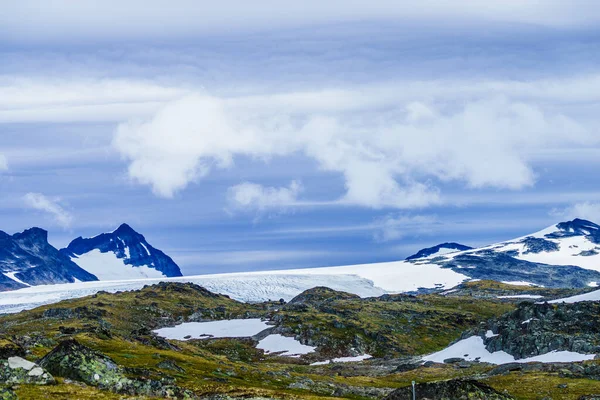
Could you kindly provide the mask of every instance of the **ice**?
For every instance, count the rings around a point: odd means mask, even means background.
[[[127,267],[111,253],[105,253],[86,268],[103,280],[106,274],[118,277],[113,280],[37,286],[6,292],[0,292],[0,313],[11,313],[66,299],[75,298],[91,295],[101,290],[112,292],[140,289],[144,286],[164,282],[190,282],[200,285],[213,292],[227,295],[239,301],[254,302],[283,299],[287,301],[304,291],[319,286],[325,286],[332,289],[356,294],[362,297],[380,296],[387,293],[396,293],[416,290],[422,287],[431,288],[435,287],[442,288],[454,286],[469,278],[434,264],[416,265],[406,262],[396,262],[339,267],[331,267],[307,269],[204,275],[170,278],[133,279],[128,277],[121,278],[122,274],[135,273],[138,267]],[[153,269],[145,268],[153,273],[161,273]],[[82,256],[84,260],[92,252]],[[102,253],[96,250],[95,257]],[[105,256],[107,263],[101,263]]]

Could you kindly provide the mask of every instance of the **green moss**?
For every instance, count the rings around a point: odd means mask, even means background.
[[[541,399],[547,398],[569,400],[578,400],[582,395],[600,394],[600,381],[587,379],[576,379],[562,378],[556,374],[544,373],[522,373],[514,372],[506,375],[496,376],[482,381],[499,391],[509,393],[518,400]],[[566,385],[566,387],[558,387],[562,386]]]

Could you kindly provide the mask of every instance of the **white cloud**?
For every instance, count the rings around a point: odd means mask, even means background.
[[[2,154],[0,154],[0,172],[8,170],[8,161],[6,157]]]
[[[124,4],[115,0],[106,0],[101,3],[91,0],[42,2],[31,0],[4,3],[0,21],[5,36],[13,40],[39,42],[65,41],[70,42],[88,39],[103,40],[130,38],[157,38],[191,36],[209,33],[253,30],[366,20],[407,22],[416,21],[428,21],[442,25],[476,22],[480,23],[499,22],[520,23],[558,27],[573,27],[592,26],[600,22],[598,7],[592,2],[584,0],[491,0],[483,2],[464,1],[460,2],[441,2],[437,0],[422,0],[418,2],[404,2],[392,0],[373,0],[368,2],[344,0],[285,2],[274,0],[257,0],[250,2],[241,2],[237,0],[223,0],[211,3],[188,0],[179,0],[175,8],[171,2],[163,0],[130,0]]]
[[[297,202],[297,198],[302,189],[302,185],[296,181],[292,181],[288,187],[266,187],[255,183],[245,182],[229,188],[228,191],[228,197],[229,203],[233,208],[251,210],[256,210],[261,211],[269,209],[283,209],[292,205]]]
[[[315,161],[322,170],[338,173],[345,179],[346,193],[338,199],[339,203],[378,208],[415,208],[439,203],[442,199],[438,186],[439,182],[461,182],[472,188],[490,187],[515,190],[534,185],[536,178],[529,161],[535,153],[549,149],[599,145],[600,138],[585,126],[586,121],[577,122],[554,109],[546,110],[534,102],[502,96],[468,95],[469,99],[448,102],[447,94],[438,94],[439,101],[427,103],[375,91],[381,97],[372,99],[362,91],[309,92],[235,98],[221,98],[199,94],[187,96],[164,106],[151,119],[131,121],[120,125],[115,135],[114,146],[129,162],[129,175],[134,180],[151,186],[157,195],[171,197],[215,168],[231,168],[237,155],[267,160],[274,156],[287,156],[300,153]]]
[[[600,202],[580,202],[563,209],[556,209],[552,210],[551,215],[562,218],[567,219],[572,219],[577,218],[589,220],[596,223],[600,223]]]
[[[71,224],[73,220],[73,216],[59,204],[59,199],[55,199],[49,198],[40,193],[30,193],[25,194],[24,199],[25,203],[28,207],[48,213],[53,218],[56,223],[64,228],[68,228]]]

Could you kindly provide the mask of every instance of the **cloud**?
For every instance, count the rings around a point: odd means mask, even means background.
[[[0,154],[0,172],[8,170],[8,161],[6,157],[2,154]]]
[[[372,226],[374,230],[373,236],[374,240],[381,242],[385,242],[397,240],[407,236],[414,236],[422,234],[431,233],[436,219],[434,216],[429,216],[417,215],[413,216],[407,215],[389,214],[385,216],[378,218],[373,222]]]
[[[597,146],[600,138],[587,128],[585,118],[578,122],[553,108],[545,109],[536,102],[502,96],[477,96],[466,99],[449,99],[438,92],[437,101],[424,102],[375,91],[380,97],[365,99],[365,92],[348,90],[344,92],[308,92],[232,98],[193,94],[168,103],[149,119],[131,121],[119,125],[114,137],[113,146],[129,162],[128,175],[135,181],[150,186],[158,196],[172,197],[216,168],[234,168],[236,157],[244,156],[267,162],[271,158],[301,154],[315,162],[322,171],[337,173],[344,178],[346,192],[334,200],[341,204],[378,208],[418,208],[440,203],[444,199],[439,187],[444,183],[453,182],[472,188],[492,188],[516,190],[534,185],[537,177],[529,161],[536,153],[546,149]],[[263,193],[251,186],[256,193]]]
[[[565,219],[570,219],[579,218],[589,220],[596,223],[600,223],[600,202],[580,202],[563,209],[553,209],[550,214],[553,216]]]
[[[56,223],[64,228],[69,228],[73,220],[73,216],[59,204],[59,199],[51,199],[40,193],[30,193],[25,194],[24,198],[25,204],[30,208],[46,212],[53,218]]]
[[[91,79],[79,78],[73,79],[29,78],[17,76],[0,76],[0,123],[25,122],[52,122],[109,121],[118,122],[137,116],[150,116],[164,103],[179,98],[188,91],[174,85],[168,86],[142,80],[118,79]]]
[[[297,181],[292,181],[288,187],[266,187],[256,183],[246,182],[233,186],[228,189],[228,200],[230,205],[234,208],[238,209],[263,211],[269,209],[283,209],[296,203],[298,195],[302,190],[302,185]]]
[[[5,3],[0,19],[4,40],[31,42],[75,42],[87,39],[99,40],[176,38],[235,31],[268,30],[284,27],[293,27],[366,20],[407,22],[416,21],[427,21],[440,24],[464,24],[468,22],[503,22],[529,24],[556,27],[572,27],[593,26],[600,22],[598,8],[593,3],[583,0],[560,1],[554,0],[541,2],[537,0],[492,0],[484,2],[462,2],[461,7],[453,3],[432,0],[423,0],[417,3],[400,2],[392,0],[374,0],[367,3],[362,1],[332,0],[327,1],[307,0],[300,3],[284,3],[274,0],[257,0],[249,3],[232,0],[225,0],[210,4],[187,0],[178,1],[177,7],[164,0],[131,0],[124,4],[115,0],[107,0],[101,3],[91,0],[81,0],[75,3],[67,0],[56,0],[49,3],[30,0]]]

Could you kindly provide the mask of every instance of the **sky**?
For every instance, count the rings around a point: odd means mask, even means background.
[[[357,264],[402,259],[424,247],[451,240],[475,247],[521,236],[575,216],[600,222],[600,5],[593,0],[437,1],[403,2],[382,0],[362,1],[200,1],[0,1],[0,229],[12,234],[36,225],[50,231],[50,242],[60,249],[77,236],[90,237],[128,223],[177,262],[185,274]]]

